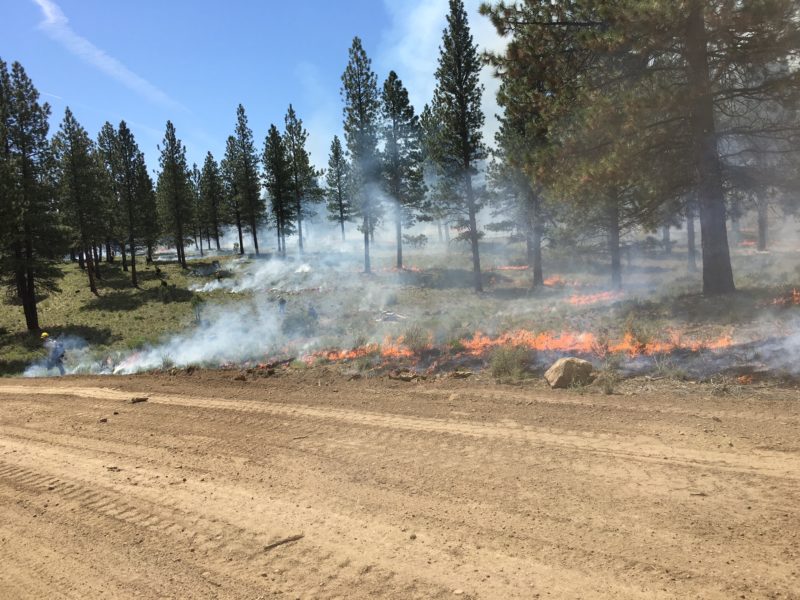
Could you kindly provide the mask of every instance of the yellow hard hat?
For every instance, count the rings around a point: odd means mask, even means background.
[[[49,334],[46,332],[42,332],[40,337],[41,339],[45,339],[49,337]]]

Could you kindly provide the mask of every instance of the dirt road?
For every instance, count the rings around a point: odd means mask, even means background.
[[[325,371],[241,382],[225,372],[119,378],[0,381],[0,598],[10,598],[569,598],[800,598],[800,401],[793,392],[769,391],[717,396],[704,386],[655,389],[611,396],[519,388],[472,380],[411,383],[366,379],[351,381]],[[148,402],[130,404],[133,396],[148,396]]]

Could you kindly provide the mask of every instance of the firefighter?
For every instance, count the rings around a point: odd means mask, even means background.
[[[63,362],[65,351],[63,344],[58,340],[52,339],[47,332],[43,332],[40,336],[45,348],[48,352],[46,363],[46,367],[48,371],[53,368],[57,368],[62,376],[65,375],[65,369],[63,365]]]

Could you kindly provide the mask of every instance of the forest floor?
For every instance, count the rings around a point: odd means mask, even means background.
[[[233,371],[184,371],[123,377],[73,377],[0,380],[0,597],[7,598],[515,598],[798,598],[800,587],[800,408],[795,391],[762,385],[731,387],[641,378],[623,382],[612,396],[593,389],[550,391],[537,381],[521,386],[499,385],[480,373],[464,381],[443,376],[409,384],[380,377],[348,378],[329,367],[279,370],[273,377],[238,377]]]
[[[391,244],[373,247],[373,275],[365,276],[357,253],[312,253],[282,261],[243,259],[230,255],[195,257],[187,271],[168,261],[139,266],[140,287],[134,289],[119,262],[103,265],[99,297],[89,293],[85,274],[74,264],[64,264],[60,292],[50,294],[39,303],[40,326],[54,336],[77,340],[89,348],[95,359],[155,345],[172,335],[197,327],[198,311],[238,308],[245,320],[249,309],[277,311],[278,297],[289,300],[284,322],[264,340],[266,356],[298,340],[301,346],[312,349],[345,348],[403,337],[439,347],[453,347],[478,332],[491,335],[514,331],[587,333],[617,339],[628,333],[644,344],[675,330],[695,340],[714,339],[738,333],[743,342],[793,330],[800,308],[800,295],[791,296],[799,280],[796,247],[759,254],[748,247],[736,249],[733,257],[739,292],[721,300],[700,295],[700,273],[687,271],[686,254],[675,251],[669,256],[657,251],[638,255],[625,267],[623,292],[610,291],[604,258],[595,254],[546,252],[546,286],[531,290],[529,271],[521,264],[522,246],[486,241],[483,247],[485,293],[474,294],[467,255],[455,248],[406,249],[406,270],[394,270]],[[21,307],[5,304],[0,311],[0,375],[16,375],[44,354],[38,334],[25,332]],[[308,320],[306,310],[313,305],[319,319]],[[213,262],[220,261],[220,270],[214,273]]]

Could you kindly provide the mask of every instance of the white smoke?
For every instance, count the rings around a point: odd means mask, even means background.
[[[63,347],[65,352],[63,363],[65,370],[67,374],[74,374],[77,370],[78,366],[84,362],[90,349],[89,344],[81,337],[65,335],[56,337],[55,336],[54,341],[60,343]],[[50,363],[49,356],[44,356],[27,367],[23,374],[23,377],[45,377],[59,375],[59,370],[57,366]]]
[[[266,357],[278,349],[277,343],[283,340],[281,329],[282,319],[277,307],[273,304],[253,302],[233,309],[229,307],[214,307],[208,310],[203,321],[195,328],[171,337],[159,345],[132,353],[113,367],[113,374],[127,374],[164,367],[211,366],[216,367],[226,363],[237,363]]]

